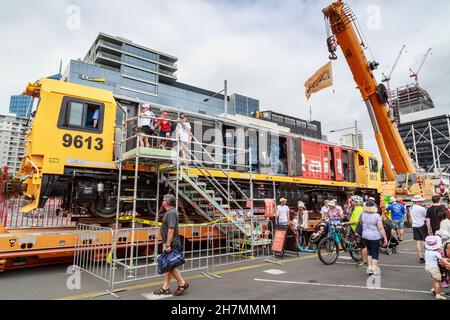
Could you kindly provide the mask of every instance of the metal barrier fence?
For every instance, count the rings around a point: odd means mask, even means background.
[[[158,273],[157,259],[164,251],[159,227],[111,230],[111,228],[107,228],[79,225],[79,239],[75,253],[74,266],[80,270],[92,275],[105,281],[109,284],[107,293],[113,294],[117,285],[132,282],[146,280],[162,276]],[[273,257],[270,234],[273,233],[273,227],[270,222],[252,222],[218,223],[210,225],[194,225],[180,226],[179,232],[183,247],[183,252],[186,262],[179,270],[185,272],[204,270],[203,274],[211,279],[215,277],[214,272],[216,267],[258,259],[268,259]],[[249,230],[245,234],[240,230]]]
[[[34,211],[27,213],[22,213],[20,210],[29,203],[19,197],[15,197],[8,199],[2,199],[0,202],[0,223],[7,228],[13,229],[16,228],[25,228],[29,227],[38,228],[61,227],[75,226],[71,219],[71,215],[64,215],[61,209],[62,201],[64,200],[57,198],[48,200],[43,208],[34,210]]]
[[[91,275],[109,283],[112,281],[112,270],[109,257],[111,253],[114,236],[114,230],[111,228],[107,228],[98,226],[86,225],[81,224],[77,226],[77,232],[78,236],[74,253],[74,267]]]

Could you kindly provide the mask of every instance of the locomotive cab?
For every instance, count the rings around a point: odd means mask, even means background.
[[[25,156],[22,162],[19,179],[22,183],[23,197],[31,202],[23,208],[21,212],[29,212],[44,205],[49,197],[64,197],[69,191],[69,186],[75,189],[79,202],[87,204],[97,200],[99,191],[105,193],[104,187],[91,180],[93,172],[102,172],[106,173],[116,168],[113,157],[114,141],[114,130],[116,114],[116,102],[111,92],[103,90],[47,79],[43,79],[35,83],[29,84],[24,93],[40,100],[32,122],[32,126],[26,138]]]

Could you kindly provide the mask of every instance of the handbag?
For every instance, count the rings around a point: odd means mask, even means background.
[[[356,227],[355,233],[359,236],[362,237],[363,230],[362,221],[362,213],[360,217],[360,218]]]
[[[163,274],[168,272],[184,264],[185,263],[185,259],[180,248],[173,248],[171,252],[167,253],[168,252],[164,252],[159,256],[157,261],[158,265],[158,273],[162,275]]]

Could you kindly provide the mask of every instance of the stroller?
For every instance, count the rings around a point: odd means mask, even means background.
[[[309,240],[309,244],[308,249],[312,250],[316,250],[319,244],[322,240],[323,239],[328,236],[329,225],[325,221],[321,221],[315,228],[314,231]]]
[[[391,223],[386,221],[383,221],[383,226],[385,230],[388,241],[388,242],[387,246],[383,246],[383,242],[381,239],[381,248],[384,249],[386,254],[388,255],[392,255],[392,254],[397,252],[398,250],[399,242],[393,234],[393,227]]]

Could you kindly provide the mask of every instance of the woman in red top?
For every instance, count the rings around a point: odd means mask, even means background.
[[[158,128],[160,129],[160,134],[158,135],[162,138],[170,138],[171,126],[171,122],[168,116],[168,111],[164,109],[161,110],[161,115],[156,121],[155,125],[155,129]],[[166,148],[167,140],[161,140],[161,149],[165,149]]]

